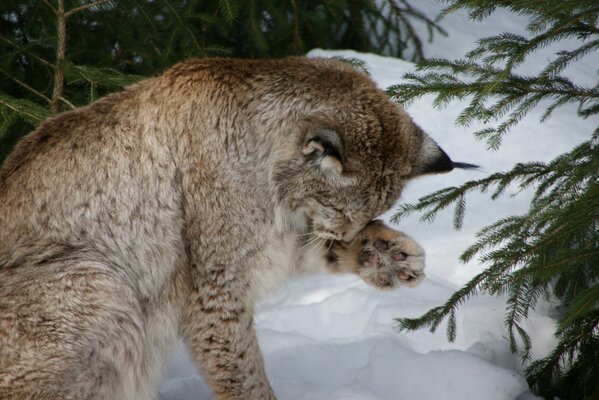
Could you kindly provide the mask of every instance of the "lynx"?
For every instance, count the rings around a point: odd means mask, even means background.
[[[321,271],[354,273],[375,287],[385,289],[416,285],[423,278],[424,256],[422,248],[407,236],[373,220],[394,204],[408,180],[429,173],[445,172],[466,165],[455,163],[395,104],[365,74],[342,62],[324,59],[291,58],[279,60],[200,59],[178,64],[163,74],[107,96],[90,105],[49,118],[15,147],[0,171],[0,399],[152,399],[164,359],[181,336],[218,399],[274,399],[254,333],[253,312],[255,302],[291,276]]]

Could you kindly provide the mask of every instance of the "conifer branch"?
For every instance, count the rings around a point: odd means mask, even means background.
[[[76,106],[65,98],[61,96],[60,99],[60,101],[64,103],[66,105],[71,109],[73,109],[77,108]]]
[[[0,72],[16,83],[23,87],[30,92],[41,98],[47,102],[49,104],[50,104],[52,100],[43,94],[20,80],[6,72],[4,69],[0,68]]]
[[[43,0],[44,4],[45,4],[55,13],[57,12],[56,8],[50,3],[49,2],[48,0]]]
[[[0,111],[3,107],[12,111],[16,115],[26,120],[33,125],[37,125],[50,115],[48,109],[28,100],[22,99],[16,99],[0,93]]]
[[[482,179],[467,182],[458,187],[445,188],[420,198],[416,204],[402,204],[392,221],[415,212],[421,213],[421,220],[431,221],[443,209],[454,206],[454,228],[461,228],[468,194],[473,191],[488,192],[491,199],[497,198],[510,186],[518,190],[533,189],[533,196],[526,214],[504,218],[482,229],[477,235],[477,241],[462,254],[461,259],[465,263],[478,255],[478,262],[486,268],[441,305],[419,317],[399,319],[399,330],[408,330],[426,327],[434,330],[447,318],[447,338],[454,340],[457,328],[455,314],[463,302],[479,293],[507,296],[505,322],[508,342],[512,351],[519,351],[523,360],[529,362],[533,341],[522,324],[541,298],[551,296],[559,299],[565,308],[558,319],[558,344],[549,356],[531,364],[526,371],[529,382],[543,396],[574,400],[599,398],[599,367],[596,362],[599,351],[599,215],[599,125],[586,141],[548,163],[520,163],[507,172],[494,173]],[[545,121],[560,107],[569,103],[578,103],[578,117],[587,118],[599,114],[599,86],[585,87],[576,84],[560,74],[570,64],[599,49],[599,3],[593,0],[536,2],[532,0],[513,1],[505,0],[445,0],[449,5],[447,13],[465,7],[473,19],[482,19],[501,6],[531,17],[528,27],[531,38],[509,32],[482,39],[476,48],[460,60],[431,59],[421,61],[414,73],[405,75],[406,82],[388,89],[388,93],[398,102],[407,104],[427,94],[434,94],[433,104],[439,108],[455,100],[469,100],[455,122],[465,127],[477,121],[487,126],[474,134],[487,140],[489,148],[497,148],[505,134],[533,109],[543,106],[540,120]],[[520,76],[514,70],[534,52],[547,45],[571,38],[579,39],[579,45],[573,50],[559,51],[537,76]]]
[[[74,8],[70,10],[64,14],[65,19],[69,18],[72,15],[81,11],[83,11],[109,2],[112,0],[98,0],[87,4]]]
[[[26,53],[34,59],[44,65],[53,68],[55,68],[54,64],[40,57],[34,53],[29,51],[25,50]],[[0,40],[2,40],[10,45],[16,49],[21,47],[20,46],[20,45],[12,41],[1,35],[0,36]]]
[[[197,39],[195,34],[191,31],[189,27],[185,22],[179,12],[172,6],[168,0],[162,0],[162,2],[169,10],[175,17],[183,28],[187,33],[189,38],[198,52],[203,53],[203,50]]]
[[[8,108],[15,112],[15,113],[23,115],[34,121],[38,122],[42,122],[44,118],[41,117],[35,114],[23,109],[21,109],[6,101],[1,96],[0,98],[0,105]]]

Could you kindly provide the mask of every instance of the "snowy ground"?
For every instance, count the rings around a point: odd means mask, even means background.
[[[467,303],[458,315],[458,337],[453,344],[446,340],[443,325],[435,334],[425,331],[398,334],[394,329],[393,318],[416,316],[443,302],[462,284],[482,269],[475,261],[463,266],[457,258],[474,239],[474,234],[482,227],[503,216],[523,213],[531,196],[524,192],[516,197],[508,195],[493,203],[484,195],[470,195],[463,230],[458,232],[453,231],[451,211],[441,214],[433,224],[422,223],[415,217],[404,220],[398,228],[408,233],[420,242],[427,251],[427,279],[417,288],[386,292],[376,291],[352,276],[315,277],[294,281],[259,306],[255,320],[269,378],[280,400],[382,400],[473,399],[498,400],[535,398],[529,392],[517,356],[510,354],[504,334],[504,299],[482,295]],[[462,107],[455,103],[448,109],[434,110],[429,99],[425,98],[410,106],[407,112],[456,160],[481,164],[482,172],[459,171],[446,175],[423,178],[412,183],[403,193],[401,202],[415,202],[418,197],[440,188],[483,177],[489,173],[508,169],[516,162],[550,159],[585,139],[596,121],[582,121],[573,115],[572,108],[564,108],[542,126],[533,112],[509,134],[500,150],[495,152],[485,151],[485,144],[474,140],[472,134],[479,127],[459,128],[452,123]],[[508,30],[522,32],[523,18],[501,12],[481,23],[470,23],[463,12],[448,17],[442,23],[450,34],[449,38],[440,38],[427,48],[426,56],[456,58],[474,47],[476,38]],[[160,389],[160,400],[208,400],[212,397],[182,347],[172,357]],[[404,61],[348,51],[339,52],[314,50],[309,55],[357,57],[365,61],[373,79],[383,88],[399,82],[403,73],[413,70],[413,65]],[[553,345],[554,321],[548,316],[550,305],[540,305],[525,324],[533,339],[533,358],[542,357]],[[599,59],[583,59],[578,66],[567,71],[575,81],[587,85],[596,83]],[[523,66],[523,73],[536,71],[554,49],[549,49],[534,61]],[[439,8],[433,0],[419,1],[417,6],[432,15]]]

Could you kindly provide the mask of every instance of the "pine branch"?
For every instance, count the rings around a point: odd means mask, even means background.
[[[444,319],[448,319],[447,338],[454,341],[456,333],[455,312],[468,298],[481,292],[507,295],[505,323],[511,350],[515,352],[520,350],[523,360],[529,360],[533,341],[520,324],[528,316],[529,310],[535,306],[540,296],[548,294],[552,283],[556,282],[573,264],[592,265],[599,260],[599,196],[599,184],[596,172],[599,168],[599,153],[590,140],[547,163],[518,164],[511,171],[493,174],[483,179],[467,182],[460,187],[446,188],[419,199],[417,204],[402,205],[393,220],[415,211],[423,212],[421,219],[430,219],[441,209],[455,202],[454,225],[460,227],[459,221],[463,218],[464,196],[470,191],[477,190],[483,192],[494,186],[493,198],[499,196],[507,186],[518,183],[519,187],[544,186],[537,190],[527,215],[504,218],[485,228],[478,235],[478,241],[462,254],[462,261],[467,261],[477,254],[481,254],[479,262],[488,267],[457,292],[442,306],[434,308],[419,318],[398,319],[400,331],[428,327],[434,332]],[[588,316],[589,307],[597,307],[599,303],[599,293],[596,286],[581,292],[574,290],[574,298],[567,317],[562,320],[563,326],[569,327]],[[556,253],[555,249],[569,242],[567,253]],[[586,232],[595,237],[594,242],[587,242]],[[577,239],[581,235],[586,237],[581,240]],[[555,171],[562,171],[559,176]]]
[[[51,115],[50,113],[46,108],[42,107],[35,103],[24,99],[16,99],[1,93],[0,94],[0,109],[4,107],[12,111],[22,118],[34,125],[38,124]]]
[[[586,43],[573,51],[561,51],[557,53],[560,56],[547,65],[541,74],[541,76],[551,77],[557,75],[571,63],[580,59],[594,51],[599,50],[599,38]]]
[[[592,349],[596,347],[599,341],[596,337],[597,324],[599,321],[599,310],[595,309],[582,321],[580,321],[576,328],[568,330],[562,334],[559,342],[555,349],[545,358],[535,361],[527,368],[526,373],[529,384],[539,387],[541,382],[551,383],[554,388],[559,390],[558,382],[568,375],[565,369],[572,367],[575,362],[576,357],[585,357],[588,352],[581,351],[584,348],[592,351],[587,354],[590,360],[589,368],[594,369],[593,374],[597,376],[597,368],[593,356]],[[568,392],[572,393],[575,387],[569,386],[561,389],[567,397]],[[547,390],[550,386],[547,388],[542,388],[542,392]]]
[[[225,19],[226,23],[231,24],[236,20],[239,10],[239,5],[236,1],[228,0],[218,0],[219,5],[221,13]]]
[[[72,9],[65,13],[64,14],[64,18],[66,19],[70,17],[70,16],[74,14],[91,8],[96,7],[109,2],[113,0],[98,0]],[[59,8],[60,10],[60,5]]]
[[[49,2],[48,0],[43,0],[44,4],[45,4],[51,9],[53,13],[56,13],[57,11],[55,7],[50,3]]]
[[[589,318],[590,314],[599,310],[599,284],[597,284],[581,291],[575,299],[571,301],[565,314],[565,317],[559,321],[558,334],[567,332],[570,329],[575,329],[577,324],[581,321]],[[595,251],[596,255],[599,251]],[[599,320],[597,322],[599,325]]]
[[[34,53],[32,52],[26,51],[26,52],[30,57],[44,65],[53,68],[55,68],[54,64],[40,57]],[[1,35],[0,34],[0,39],[15,48],[18,49],[22,48],[20,45]]]
[[[582,116],[586,117],[599,110],[599,88],[586,88],[578,86],[563,76],[554,76],[550,79],[543,75],[535,77],[518,75],[513,73],[504,74],[500,69],[489,68],[484,65],[465,60],[452,61],[440,59],[423,61],[418,67],[418,71],[435,71],[431,72],[405,74],[404,79],[408,82],[390,87],[387,91],[391,98],[404,106],[425,95],[431,94],[435,95],[433,102],[434,107],[442,107],[455,100],[461,100],[470,97],[470,103],[459,115],[455,122],[466,127],[476,120],[485,124],[500,120],[509,112],[509,116],[496,127],[479,130],[475,135],[479,138],[486,139],[489,148],[496,149],[501,142],[501,138],[537,105],[546,100],[552,100],[540,118],[543,122],[559,107],[571,102],[590,102],[591,106],[587,107]],[[455,76],[465,74],[474,77],[474,81],[464,81]],[[485,102],[492,98],[496,103],[490,107],[484,106]]]
[[[49,105],[51,103],[51,99],[46,96],[42,93],[33,88],[5,71],[4,69],[0,68],[0,73],[4,74],[6,76],[10,79],[18,84],[30,92],[46,101]]]
[[[187,33],[196,50],[202,54],[203,50],[198,41],[195,34],[191,30],[185,22],[179,12],[172,6],[168,0],[161,0],[165,7],[169,9],[169,10],[175,17]]]

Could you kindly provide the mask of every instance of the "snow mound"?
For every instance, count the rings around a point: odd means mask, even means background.
[[[516,357],[510,353],[502,333],[502,305],[497,299],[481,297],[467,304],[457,316],[462,333],[454,344],[446,341],[443,327],[436,333],[421,331],[405,334],[394,330],[393,318],[416,316],[446,299],[457,287],[433,276],[416,288],[385,292],[377,291],[351,276],[319,276],[294,281],[258,307],[255,322],[270,381],[277,396],[283,400],[323,400],[469,399],[506,400],[529,394]],[[211,400],[210,390],[202,381],[182,344],[171,359],[166,378],[160,387],[160,400]],[[552,327],[553,320],[535,315],[535,322],[542,327]]]

